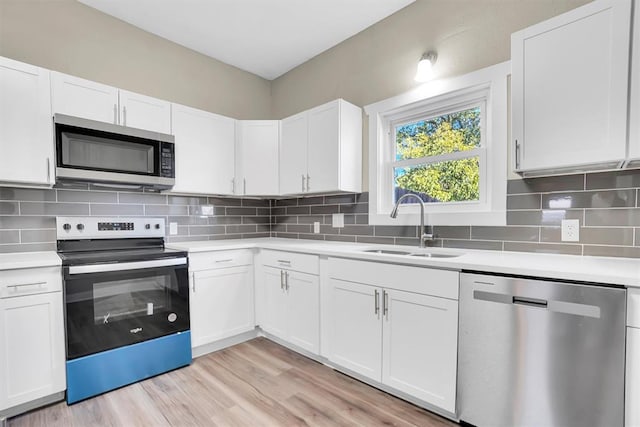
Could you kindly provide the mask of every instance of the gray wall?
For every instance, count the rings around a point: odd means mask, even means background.
[[[508,181],[507,226],[501,227],[479,226],[437,226],[432,229],[437,238],[430,245],[440,247],[549,253],[640,258],[640,170],[634,171],[595,173]],[[273,202],[271,235],[277,237],[349,242],[418,245],[416,226],[373,226],[368,224],[368,203],[367,192],[359,195],[346,195],[278,200]],[[562,219],[579,219],[581,226],[579,243],[560,242],[560,224]],[[331,227],[332,213],[345,213],[345,227],[340,229]],[[312,224],[316,221],[321,223],[321,234],[313,234]]]
[[[0,0],[0,55],[61,72],[239,119],[270,119],[271,97],[271,82],[158,37],[73,0]]]

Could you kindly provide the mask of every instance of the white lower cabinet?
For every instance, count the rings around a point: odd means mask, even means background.
[[[236,251],[222,251],[211,254],[190,254],[191,269],[190,273],[190,311],[192,344],[193,348],[208,344],[252,330],[255,326],[254,308],[253,275],[252,255],[250,250],[240,250]]]
[[[330,329],[328,333],[328,358],[335,364],[455,414],[456,398],[457,360],[458,304],[457,300],[458,280],[457,272],[329,258],[329,309],[325,311],[329,317],[323,324]]]
[[[5,410],[37,400],[64,391],[66,385],[65,368],[65,345],[60,268],[18,270],[0,271],[0,418]]]
[[[262,250],[260,255],[261,263],[259,270],[262,280],[257,282],[260,308],[260,326],[266,332],[313,354],[320,354],[320,297],[319,260],[317,256],[313,255],[266,250]]]

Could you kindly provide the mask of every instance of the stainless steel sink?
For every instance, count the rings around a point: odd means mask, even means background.
[[[376,249],[367,249],[369,250],[365,250],[362,252],[373,253],[383,254],[400,255],[409,255],[412,253],[411,252],[399,250]]]
[[[366,249],[361,252],[371,253],[393,255],[405,255],[417,257],[432,258],[451,258],[461,256],[458,254],[448,254],[440,253],[420,252],[416,253],[409,251],[402,250],[382,249]]]
[[[461,255],[455,254],[450,254],[430,253],[411,253],[410,256],[420,257],[431,258],[452,258],[460,256]]]

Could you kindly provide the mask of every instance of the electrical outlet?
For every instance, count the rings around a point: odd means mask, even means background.
[[[201,208],[201,215],[204,216],[213,216],[214,214],[214,206],[212,205],[202,205]]]
[[[335,228],[344,228],[344,214],[342,213],[334,213],[332,216],[332,227]]]
[[[561,240],[564,241],[575,242],[579,241],[579,233],[580,227],[579,220],[575,219],[570,220],[562,220],[561,227]]]
[[[170,235],[174,235],[178,234],[178,223],[176,222],[170,222],[169,225],[169,233]]]
[[[320,222],[314,222],[313,225],[313,231],[315,234],[319,234],[320,232]]]

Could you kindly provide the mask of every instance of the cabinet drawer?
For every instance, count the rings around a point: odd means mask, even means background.
[[[627,289],[627,326],[635,327],[640,329],[640,289]]]
[[[0,271],[0,298],[8,298],[18,296],[38,294],[58,291],[62,291],[62,275],[60,267],[46,267],[44,268],[18,269]]]
[[[219,251],[189,254],[190,271],[196,271],[250,265],[253,263],[253,252],[249,249],[241,249],[243,250]]]
[[[334,258],[329,258],[329,277],[340,280],[377,286],[404,291],[458,300],[459,280],[459,273],[455,271],[400,265]]]
[[[266,250],[261,251],[262,264],[268,266],[303,272],[305,273],[319,275],[319,261],[318,256],[314,255]]]

